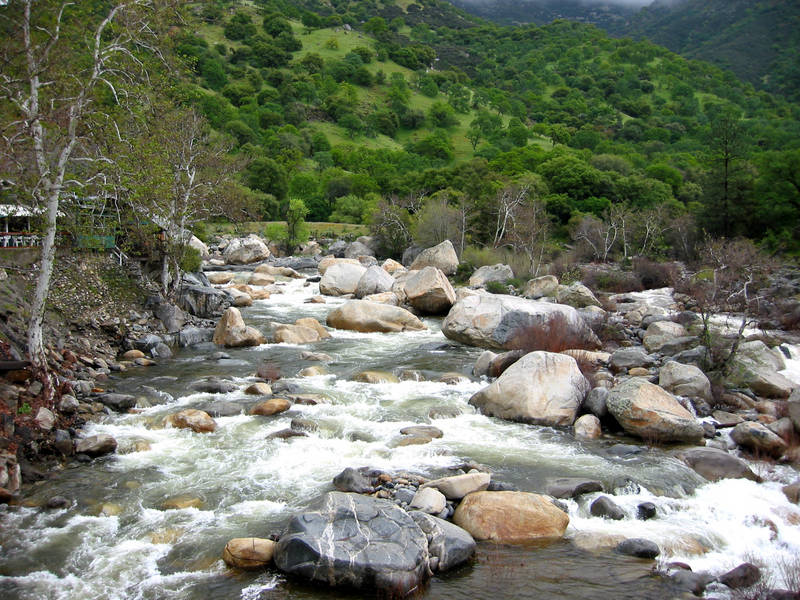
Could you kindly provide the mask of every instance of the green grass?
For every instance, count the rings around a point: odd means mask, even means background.
[[[327,237],[342,237],[346,236],[355,238],[369,233],[368,226],[343,223],[307,222],[312,238]],[[248,234],[252,233],[263,234],[267,227],[274,224],[285,225],[285,221],[259,221],[255,222],[231,223],[206,222],[206,227],[210,235],[229,234]]]
[[[303,25],[296,21],[290,21],[296,37],[301,41],[303,48],[294,54],[293,62],[297,62],[310,53],[318,53],[324,60],[340,59],[357,47],[363,47],[374,48],[373,40],[361,33],[354,31],[348,32],[341,28],[327,28],[319,29],[306,33]],[[327,48],[326,43],[331,39],[335,39],[339,45],[337,49]]]

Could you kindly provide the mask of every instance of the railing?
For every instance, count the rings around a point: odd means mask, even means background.
[[[0,232],[0,248],[20,248],[33,247],[41,245],[41,237],[39,234],[28,232]]]

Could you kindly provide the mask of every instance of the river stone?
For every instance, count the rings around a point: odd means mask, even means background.
[[[464,498],[458,506],[453,517],[454,523],[467,531],[477,540],[488,540],[505,544],[522,544],[542,539],[561,538],[569,522],[569,516],[560,509],[546,496],[524,492],[490,492],[483,491],[470,494]]]
[[[512,365],[525,355],[528,352],[525,350],[513,350],[497,355],[491,362],[488,372],[489,378],[495,378],[500,376]]]
[[[373,265],[366,270],[358,282],[354,293],[356,297],[360,299],[370,295],[379,294],[391,291],[395,281],[393,277],[385,270],[377,265]]]
[[[599,481],[576,477],[564,477],[548,481],[546,488],[547,494],[559,499],[574,498],[584,494],[603,491],[603,484]]]
[[[206,342],[211,342],[213,338],[214,328],[198,327],[184,327],[178,334],[178,346],[183,348]]]
[[[238,389],[237,385],[231,381],[227,381],[213,378],[193,382],[189,386],[190,389],[197,392],[215,394],[226,394],[234,391]]]
[[[219,400],[211,403],[204,407],[205,412],[214,418],[223,417],[236,416],[242,414],[243,407],[237,403],[223,400]]]
[[[306,437],[309,435],[303,431],[299,431],[289,428],[276,431],[269,434],[266,439],[280,439],[285,440],[290,439],[296,437]]]
[[[415,316],[407,310],[398,307],[371,302],[364,300],[353,300],[347,302],[329,313],[326,321],[328,326],[340,329],[357,331],[366,333],[371,332],[395,332],[425,330],[426,326]]]
[[[412,272],[405,282],[403,289],[407,302],[417,310],[425,314],[440,315],[446,314],[456,301],[455,291],[444,273],[435,267],[428,266],[417,272]]]
[[[777,458],[783,455],[787,449],[787,445],[781,438],[759,422],[746,421],[734,427],[731,433],[731,438],[740,446],[756,454],[761,454]]]
[[[741,478],[756,481],[762,480],[749,467],[744,461],[720,449],[709,447],[699,447],[689,449],[679,455],[682,460],[703,477],[710,481],[718,481],[722,479]]]
[[[575,282],[567,286],[559,286],[556,293],[556,302],[568,305],[578,309],[590,306],[601,307],[600,303],[588,287],[579,282]]]
[[[58,406],[59,411],[64,414],[73,414],[78,411],[79,405],[79,401],[73,396],[68,394],[64,394],[61,399]]]
[[[659,371],[659,385],[671,393],[682,396],[701,398],[709,402],[712,398],[710,380],[699,368],[693,365],[687,365],[672,361],[667,361]]]
[[[211,272],[207,274],[208,281],[212,284],[217,285],[222,285],[230,283],[235,280],[236,274],[233,272],[227,271],[229,272]]]
[[[230,241],[223,252],[223,257],[227,264],[248,264],[268,259],[271,254],[267,246],[261,239],[254,235],[251,235],[245,238],[238,238]]]
[[[490,350],[486,350],[480,354],[473,367],[473,375],[477,377],[488,375],[491,364],[494,359],[498,355]]]
[[[442,478],[428,482],[419,487],[420,489],[429,488],[434,488],[441,492],[449,500],[460,500],[470,493],[485,490],[490,483],[491,477],[490,473],[476,472]]]
[[[607,404],[608,393],[608,388],[602,387],[596,387],[591,389],[584,400],[583,407],[599,419],[603,419],[607,417],[608,413]]]
[[[520,335],[528,330],[537,331],[557,319],[565,321],[565,336],[576,339],[589,346],[599,346],[599,342],[575,309],[565,305],[540,302],[512,296],[497,294],[474,293],[458,300],[453,306],[441,325],[445,337],[465,344],[492,349],[512,350]]]
[[[416,425],[403,428],[399,431],[402,435],[421,436],[426,436],[433,439],[443,437],[443,432],[439,428],[429,425]]]
[[[616,372],[636,367],[647,367],[652,366],[655,362],[654,358],[646,353],[644,349],[640,347],[628,347],[626,348],[621,348],[613,352],[610,358],[609,364],[612,370]]]
[[[254,272],[257,273],[273,276],[302,279],[304,277],[294,269],[286,266],[280,266],[265,264],[257,266]],[[315,262],[313,266],[317,266]]]
[[[602,434],[602,430],[600,421],[594,414],[587,414],[580,417],[574,422],[574,434],[576,438],[591,439],[598,439]]]
[[[117,442],[112,436],[105,434],[100,434],[84,438],[76,441],[75,448],[76,454],[85,454],[94,457],[112,453],[117,449]]]
[[[787,398],[791,394],[794,384],[778,371],[785,369],[785,361],[780,351],[771,349],[759,340],[741,343],[731,365],[730,374],[724,382],[730,387],[748,387],[759,396],[774,398]]]
[[[497,282],[504,282],[514,277],[514,273],[510,266],[498,263],[494,265],[486,265],[477,269],[470,278],[468,284],[471,287],[485,287],[487,283],[494,281]]]
[[[428,540],[429,565],[432,572],[445,572],[467,561],[475,554],[476,544],[471,535],[463,529],[443,519],[418,511],[411,511],[409,514],[426,536]]]
[[[131,349],[122,354],[121,359],[124,360],[134,360],[140,358],[145,358],[145,354],[141,350],[135,349]]]
[[[271,285],[275,283],[275,279],[273,276],[257,272],[253,272],[249,277],[247,281],[248,285],[261,286],[266,286]]]
[[[332,296],[340,296],[355,293],[361,279],[368,270],[359,264],[354,264],[338,262],[331,266],[326,270],[319,283],[319,289],[322,294]]]
[[[229,540],[224,549],[222,557],[224,562],[231,567],[247,570],[258,569],[265,567],[272,562],[276,543],[272,540],[259,538],[236,538]]]
[[[751,587],[761,579],[761,572],[759,568],[751,563],[742,563],[733,569],[718,577],[719,582],[732,589],[738,589]]]
[[[607,402],[608,410],[627,433],[649,440],[661,442],[680,442],[698,444],[703,439],[704,431],[702,426],[669,392],[641,378],[631,378],[621,383],[610,390]]]
[[[375,487],[372,480],[367,474],[371,469],[367,468],[355,469],[350,466],[333,478],[333,484],[336,489],[342,492],[351,492],[361,494],[369,494],[375,492]]]
[[[793,503],[796,504],[800,503],[800,479],[791,484],[782,487],[782,491],[788,500]]]
[[[600,496],[591,503],[590,510],[591,515],[604,518],[608,518],[614,520],[622,520],[626,517],[624,511],[612,500],[606,496]]]
[[[618,553],[639,558],[654,559],[660,554],[660,550],[657,544],[649,540],[641,538],[629,538],[620,543],[615,549]]]
[[[268,396],[272,396],[272,389],[270,385],[266,383],[262,382],[255,382],[247,387],[244,391],[245,394],[249,395]]]
[[[394,375],[390,373],[381,371],[363,371],[353,376],[353,381],[364,383],[375,384],[395,383],[399,383],[399,379]]]
[[[426,249],[419,253],[410,265],[409,270],[420,270],[430,266],[438,269],[446,275],[454,275],[458,267],[459,261],[452,243],[450,240],[446,240],[436,246]]]
[[[293,517],[276,547],[274,560],[277,567],[286,573],[333,586],[345,586],[362,590],[373,589],[403,596],[409,595],[422,586],[428,577],[428,544],[425,534],[406,512],[389,501],[339,492],[330,492],[323,497],[319,508]]]
[[[537,299],[544,297],[551,297],[555,296],[558,290],[559,284],[557,277],[550,275],[546,275],[529,280],[523,293],[526,298]]]
[[[438,490],[432,487],[419,489],[409,504],[409,508],[418,510],[431,515],[439,515],[446,507],[447,498]]]
[[[566,355],[537,351],[526,355],[510,367],[488,387],[472,396],[468,402],[488,415],[516,421],[553,426],[567,426],[573,423],[580,405],[589,389],[589,385],[573,358]]]
[[[655,517],[657,513],[657,509],[655,504],[651,502],[643,502],[637,505],[637,518],[641,520],[647,520],[651,519]]]
[[[668,344],[675,339],[688,337],[688,333],[682,325],[671,321],[657,321],[650,324],[647,328],[643,339],[643,343],[648,352],[655,352],[660,351]]]
[[[237,308],[232,307],[225,310],[222,317],[214,330],[213,343],[227,347],[237,347],[256,346],[266,343],[265,337],[256,329],[250,326],[246,326],[240,312]]]
[[[291,404],[289,400],[285,398],[272,398],[268,400],[257,404],[250,410],[250,415],[270,416],[284,412],[290,408]]]
[[[132,408],[136,405],[136,397],[132,395],[112,393],[106,393],[99,396],[98,400],[110,408],[116,411],[123,411]]]
[[[216,430],[217,425],[213,418],[207,413],[203,411],[195,409],[186,409],[177,413],[170,415],[165,418],[165,424],[176,428],[185,429],[190,429],[197,433],[208,433]]]
[[[273,334],[273,339],[274,343],[284,343],[294,345],[299,345],[321,341],[321,338],[318,331],[312,328],[300,325],[295,325],[283,324],[276,328]]]
[[[330,333],[318,320],[312,317],[306,317],[304,318],[300,318],[295,321],[295,325],[309,328],[316,331],[320,340],[332,338]]]
[[[40,407],[36,414],[34,421],[38,427],[46,431],[51,431],[54,425],[55,425],[56,417],[54,413],[45,407]]]

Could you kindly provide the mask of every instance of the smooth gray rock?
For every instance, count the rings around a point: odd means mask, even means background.
[[[573,498],[588,493],[603,491],[603,485],[600,481],[576,477],[565,477],[555,479],[548,481],[546,488],[546,493],[556,498]]]
[[[370,295],[391,291],[395,281],[391,275],[379,266],[373,265],[366,270],[358,282],[355,292],[356,298],[363,298]]]
[[[602,420],[608,416],[608,410],[606,404],[609,392],[607,388],[603,387],[596,387],[591,389],[584,400],[583,407],[593,415]]]
[[[239,388],[234,382],[211,378],[207,379],[194,382],[189,385],[189,389],[201,393],[222,394],[229,393]]]
[[[477,269],[470,278],[468,284],[471,287],[485,287],[487,283],[493,281],[500,282],[504,282],[514,277],[514,273],[510,266],[498,263],[494,265],[486,265]]]
[[[187,347],[206,342],[211,342],[214,332],[214,328],[187,327],[178,332],[178,345],[182,348]]]
[[[409,505],[410,508],[432,515],[437,515],[445,509],[447,500],[445,496],[437,489],[431,487],[420,489],[415,495]]]
[[[447,521],[419,511],[413,511],[409,514],[426,536],[428,540],[429,563],[432,571],[437,572],[447,571],[467,561],[474,555],[476,548],[476,543],[470,534],[463,529]]]
[[[450,240],[445,240],[436,246],[426,249],[419,253],[410,265],[409,270],[420,270],[428,266],[435,267],[440,270],[446,275],[452,275],[456,273],[459,262],[457,255]]]
[[[749,467],[744,461],[720,449],[709,447],[699,447],[689,449],[680,455],[681,459],[702,476],[710,481],[716,481],[729,478],[742,478],[757,481],[762,480]]]
[[[660,553],[660,549],[657,544],[649,540],[641,538],[630,538],[621,542],[617,546],[615,551],[621,554],[642,558],[653,559],[657,557]]]
[[[286,530],[276,545],[274,560],[277,567],[283,572],[333,586],[344,586],[364,590],[373,589],[403,596],[410,594],[421,587],[429,576],[428,542],[426,536],[409,514],[389,501],[339,492],[330,492],[324,496],[318,508],[292,517]]]
[[[183,327],[186,322],[187,318],[183,310],[171,303],[163,302],[158,305],[154,311],[155,316],[162,322],[167,332],[177,332]]]
[[[359,470],[349,467],[333,478],[333,483],[337,490],[344,492],[352,492],[361,494],[372,493],[375,489],[371,479]]]
[[[358,258],[361,256],[375,256],[375,252],[370,247],[359,241],[354,241],[348,245],[344,253],[344,258]]]
[[[623,510],[607,496],[600,496],[592,502],[590,509],[590,513],[595,516],[612,519],[613,520],[624,520],[625,514]]]
[[[620,371],[636,367],[651,367],[655,362],[654,358],[647,353],[642,347],[627,347],[625,348],[620,348],[613,353],[610,358],[609,365],[613,371]]]
[[[136,398],[132,395],[112,393],[107,393],[99,396],[98,400],[110,408],[116,411],[123,411],[132,408],[136,405]]]

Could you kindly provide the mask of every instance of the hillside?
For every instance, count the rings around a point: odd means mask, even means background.
[[[451,0],[454,5],[472,14],[500,24],[529,23],[543,25],[559,19],[563,19],[592,24],[608,29],[620,26],[636,12],[635,7],[611,3],[588,3],[583,0]]]
[[[775,0],[686,0],[679,2],[666,2],[657,0],[654,4],[639,11],[626,22],[615,22],[606,27],[611,34],[647,39],[688,57],[709,61],[723,68],[729,68],[741,78],[763,89],[783,94],[795,100],[800,99],[800,64],[797,59],[800,42],[800,3]]]

